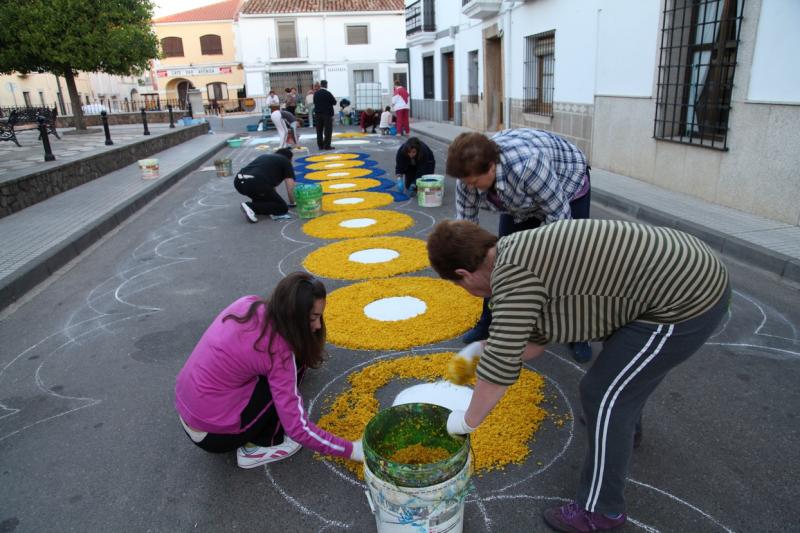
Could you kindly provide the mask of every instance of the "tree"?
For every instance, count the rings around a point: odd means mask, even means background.
[[[149,68],[149,60],[159,56],[159,41],[150,26],[154,4],[149,0],[0,0],[0,73],[23,73],[47,71],[65,77],[77,129],[86,129],[75,79],[75,72],[102,72],[114,75],[136,75]]]

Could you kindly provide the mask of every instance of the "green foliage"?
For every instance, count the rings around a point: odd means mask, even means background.
[[[150,26],[154,4],[149,0],[0,0],[0,73],[42,71],[63,75],[67,70],[125,75],[135,74],[148,68],[148,61],[159,56],[159,41]]]

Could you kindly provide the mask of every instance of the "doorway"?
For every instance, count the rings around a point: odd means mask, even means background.
[[[502,38],[497,31],[497,26],[484,30],[485,44],[484,68],[485,76],[484,81],[486,128],[491,131],[498,131],[504,128],[503,105],[504,100]]]
[[[454,56],[453,52],[449,52],[442,54],[442,93],[446,98],[446,105],[445,120],[450,121],[454,121],[455,107],[454,80]]]

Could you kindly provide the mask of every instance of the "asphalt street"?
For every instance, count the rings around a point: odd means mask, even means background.
[[[362,484],[347,472],[305,450],[287,460],[250,471],[238,468],[233,454],[209,455],[194,446],[183,432],[173,406],[174,377],[217,312],[243,294],[268,294],[283,274],[300,269],[306,253],[326,243],[303,234],[300,220],[245,222],[231,178],[218,178],[212,170],[193,172],[54,276],[48,283],[3,314],[0,329],[0,532],[99,531],[247,531],[376,531]],[[634,454],[627,491],[630,519],[625,532],[786,531],[797,529],[800,468],[797,415],[800,404],[800,313],[798,288],[747,266],[728,260],[735,293],[728,318],[704,348],[668,376],[644,409],[644,443]],[[530,442],[531,454],[526,463],[474,478],[475,488],[466,501],[465,532],[549,531],[541,518],[542,509],[572,498],[585,450],[584,428],[574,419],[560,428],[549,419]],[[330,346],[328,363],[307,375],[303,390],[312,420],[320,419],[326,398],[345,389],[347,374],[359,365],[389,353],[348,350]],[[586,368],[572,362],[565,347],[556,346],[529,367],[547,377],[547,409],[553,413],[575,413],[579,406],[577,385]],[[442,208],[423,208],[407,200],[388,207],[412,215],[416,224],[401,234],[423,239],[436,221],[454,216],[452,181],[448,183]],[[370,138],[370,144],[352,146],[352,151],[368,152],[390,176],[400,138]],[[261,152],[246,148],[222,150],[240,167]],[[415,354],[460,349],[459,339],[417,348]],[[446,147],[431,141],[442,174]],[[618,218],[622,215],[593,205],[593,217]],[[481,224],[496,230],[496,217],[484,216]],[[329,291],[349,283],[326,279]],[[436,276],[430,269],[413,275]],[[226,132],[235,125],[226,118]],[[317,150],[310,138],[303,143]]]

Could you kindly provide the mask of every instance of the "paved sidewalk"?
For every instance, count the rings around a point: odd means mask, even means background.
[[[592,167],[592,201],[620,211],[645,222],[679,229],[697,236],[719,251],[731,257],[766,270],[790,281],[800,283],[800,227],[753,215],[698,199],[685,194],[674,192],[628,177]],[[424,121],[416,121],[411,124],[413,133],[449,144],[459,133],[474,130],[450,124]]]
[[[73,134],[74,128],[58,128],[61,140],[50,134],[49,138],[52,152],[56,159],[51,162],[45,162],[42,142],[38,138],[38,131],[28,130],[18,133],[17,137],[22,146],[18,147],[11,141],[0,142],[0,176],[6,181],[35,171],[45,170],[62,163],[79,159],[105,151],[113,150],[117,148],[160,136],[176,130],[182,126],[170,129],[168,124],[157,123],[149,125],[150,136],[144,136],[142,124],[120,125],[110,126],[110,135],[114,145],[105,146],[105,135],[102,127],[90,127],[90,133]]]
[[[222,148],[233,134],[203,135],[153,155],[159,159],[160,178],[146,181],[136,163],[38,203],[21,211],[0,219],[0,309],[5,308],[80,253]]]

